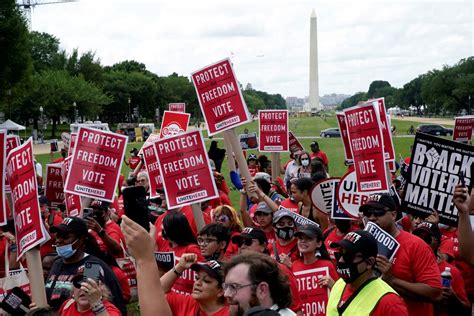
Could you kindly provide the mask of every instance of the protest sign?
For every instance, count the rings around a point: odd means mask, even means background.
[[[62,132],[64,133],[61,133],[61,139],[63,142],[64,146],[69,147],[70,139],[70,134],[66,132]]]
[[[64,201],[66,209],[66,213],[68,217],[80,216],[81,210],[82,210],[82,206],[81,197],[78,195],[64,192]],[[64,183],[66,179],[69,172],[69,169],[72,157],[70,156],[66,158],[65,159],[62,164],[62,174],[61,172],[63,183]]]
[[[192,73],[192,78],[204,118],[208,127],[208,134],[211,136],[215,134],[243,124],[250,120],[249,114],[229,59],[225,59]]]
[[[180,112],[185,113],[186,104],[184,103],[169,103],[169,111],[176,112]]]
[[[5,192],[5,181],[6,177],[4,172],[6,165],[6,130],[0,130],[0,166],[2,171],[0,177],[0,183],[1,187],[0,192],[0,207],[2,208],[0,211],[0,225],[5,225],[7,221],[8,217],[6,205]]]
[[[347,126],[345,114],[341,112],[336,112],[336,116],[344,148],[345,161],[348,162],[352,163],[353,161],[352,153],[351,148],[349,141]]]
[[[161,177],[157,157],[154,146],[155,145],[151,144],[143,148],[143,156],[145,165],[148,175],[150,188],[149,193],[151,198],[159,197],[159,193],[157,193],[157,189],[163,190],[162,178]]]
[[[138,153],[139,156],[143,154],[143,148],[144,148],[152,144],[159,139],[160,139],[160,135],[156,134],[150,134],[149,136],[140,149]]]
[[[313,205],[317,210],[325,214],[329,214],[332,210],[333,196],[333,188],[339,184],[340,178],[330,178],[319,181],[311,188],[310,197]]]
[[[293,212],[287,208],[283,207],[284,206],[279,206],[278,210],[287,210],[293,219],[297,227],[299,227],[305,225],[313,225],[319,227],[321,226],[317,223],[297,213]]]
[[[461,117],[456,117],[455,120],[455,125],[453,135],[453,140],[458,142],[467,143],[471,140],[472,135],[474,127],[474,116],[465,116]]]
[[[382,136],[381,127],[379,123],[378,113],[373,104],[364,104],[364,105],[352,107],[344,111],[346,118],[349,140],[353,157],[355,170],[357,178],[357,190],[360,192],[373,192],[388,191],[388,181],[386,171],[383,140]]]
[[[326,286],[320,286],[319,281],[320,278],[329,276],[329,272],[328,267],[320,267],[322,268],[317,268],[294,272],[298,286],[298,290],[303,308],[302,311],[305,316],[326,315],[326,305],[328,300],[330,289]]]
[[[335,183],[333,187],[333,199],[331,213],[331,218],[334,219],[350,220],[356,218],[351,216],[347,213],[343,211],[339,204],[337,197],[338,197],[338,190],[339,183]]]
[[[71,132],[69,141],[68,154],[66,155],[71,156],[73,154],[74,150],[77,140],[77,133],[72,133]]]
[[[45,194],[47,198],[49,205],[56,208],[59,204],[63,204],[64,202],[63,180],[62,175],[62,162],[57,164],[46,164],[46,179]]]
[[[154,253],[155,259],[160,270],[164,271],[168,271],[172,269],[174,267],[175,261],[175,254],[172,250],[171,252],[156,252]]]
[[[6,145],[5,160],[11,150],[19,146],[20,146],[20,140],[19,136],[15,135],[6,135]],[[4,177],[4,184],[5,182],[4,192],[10,192],[10,186],[7,177]]]
[[[294,134],[293,132],[289,131],[289,148],[291,153],[295,152],[299,150],[304,151],[304,149],[303,145],[302,145]]]
[[[218,195],[216,185],[210,167],[205,145],[202,136],[201,131],[193,131],[184,134],[158,140],[154,143],[164,187],[168,205],[170,209],[196,203],[217,197]]]
[[[366,225],[364,230],[367,231],[376,239],[378,248],[378,255],[382,255],[392,261],[394,257],[400,246],[400,243],[393,237],[373,222],[368,222]]]
[[[18,251],[18,259],[20,259],[27,251],[49,239],[49,237],[43,225],[40,212],[38,197],[36,173],[35,169],[33,153],[32,139],[31,138],[22,145],[11,150],[7,159],[6,170],[6,175],[9,180],[12,195],[13,213]]]
[[[259,120],[259,152],[284,152],[289,150],[289,141],[288,118],[288,110],[258,110]]]
[[[392,135],[391,124],[390,119],[386,112],[385,108],[384,97],[369,101],[373,103],[374,107],[379,113],[379,123],[381,128],[383,140],[383,145],[385,157],[385,161],[395,161],[395,152],[392,140]]]
[[[417,133],[413,147],[408,178],[405,185],[405,194],[402,203],[402,209],[408,213],[419,217],[424,218],[432,214],[433,208],[438,212],[441,223],[456,227],[458,219],[458,211],[453,202],[453,192],[456,185],[461,182],[460,175],[464,175],[465,184],[469,186],[472,180],[471,167],[474,161],[474,147],[469,145],[421,133]]]
[[[366,202],[370,193],[366,192],[359,192],[357,189],[356,172],[353,170],[345,174],[341,180],[337,188],[337,196],[338,202],[342,210],[350,216],[354,218],[358,218],[359,207]]]
[[[113,202],[113,200],[119,177],[127,142],[127,137],[123,135],[91,128],[83,127],[79,127],[78,136],[76,146],[64,187],[64,191],[67,193],[75,194],[87,197],[100,199],[109,202]]]
[[[185,113],[165,111],[163,117],[162,123],[160,131],[160,138],[169,137],[181,134],[187,131],[188,126],[190,118],[190,113]]]
[[[253,132],[252,133],[242,134],[239,135],[239,139],[242,150],[256,149],[258,146],[257,133]]]

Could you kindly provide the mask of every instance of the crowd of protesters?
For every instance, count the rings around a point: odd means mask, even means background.
[[[474,237],[469,216],[474,210],[474,193],[457,184],[454,193],[454,202],[459,212],[459,223],[456,228],[440,224],[436,210],[427,219],[419,219],[403,212],[397,200],[387,193],[372,195],[360,208],[360,217],[356,219],[334,219],[315,208],[311,200],[311,189],[315,182],[329,177],[329,160],[316,141],[311,144],[311,153],[299,150],[292,152],[290,160],[283,166],[278,179],[272,179],[271,163],[265,155],[248,154],[247,162],[252,179],[232,178],[234,187],[240,190],[239,205],[231,205],[229,194],[231,188],[220,171],[226,152],[218,147],[214,139],[208,155],[216,160],[210,163],[219,192],[219,198],[201,204],[205,226],[198,230],[191,206],[168,210],[164,191],[155,199],[147,198],[150,224],[149,231],[124,215],[122,189],[142,185],[149,194],[149,180],[137,149],[132,150],[128,164],[131,173],[120,178],[118,197],[113,204],[94,199],[83,205],[82,217],[66,217],[63,206],[51,209],[44,194],[39,199],[44,223],[52,238],[40,247],[49,309],[37,313],[68,315],[125,315],[138,309],[142,315],[381,315],[469,315],[474,297]],[[392,260],[378,254],[377,243],[371,234],[363,230],[367,221],[373,222],[399,242],[400,247]],[[329,294],[324,301],[317,301],[320,308],[317,313],[309,306],[313,303],[308,295],[302,295],[303,280],[298,278],[304,271],[327,271],[310,284],[314,289],[321,288]],[[13,225],[8,223],[0,237],[0,258],[7,258],[11,267],[18,266]],[[99,278],[95,280],[84,278],[84,268],[88,263],[100,266]],[[293,214],[300,215],[314,223],[298,225]],[[448,285],[441,282],[443,271],[450,271],[451,279]],[[123,266],[124,258],[134,265],[132,276]],[[156,254],[166,256],[173,254],[167,265],[158,259]]]

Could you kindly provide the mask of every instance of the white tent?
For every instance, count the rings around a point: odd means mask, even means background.
[[[25,126],[20,125],[14,122],[9,119],[8,120],[1,124],[0,125],[0,129],[5,129],[11,131],[9,130],[18,131],[27,129],[25,127]]]

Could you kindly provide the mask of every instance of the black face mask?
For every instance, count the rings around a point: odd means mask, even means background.
[[[348,263],[344,262],[340,262],[338,261],[336,265],[337,269],[337,272],[342,279],[343,279],[345,283],[350,284],[357,280],[368,268],[366,268],[363,272],[359,272],[358,269],[358,265],[366,260],[359,260],[361,261]]]
[[[290,240],[293,238],[294,234],[294,227],[288,227],[278,228],[277,226],[276,230],[277,236],[282,239],[285,240]]]

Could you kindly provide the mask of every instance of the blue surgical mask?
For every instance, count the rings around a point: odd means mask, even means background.
[[[77,249],[73,249],[73,245],[77,242],[77,240],[73,242],[73,243],[61,246],[56,246],[56,249],[58,256],[62,257],[63,259],[67,259],[71,257],[76,253]]]

